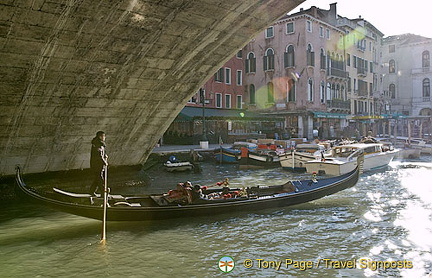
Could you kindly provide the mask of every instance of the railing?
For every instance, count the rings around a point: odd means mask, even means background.
[[[348,109],[349,111],[350,107],[350,101],[348,100],[346,101],[342,100],[327,100],[327,107],[329,108],[333,108]]]
[[[430,71],[430,67],[424,67],[420,68],[414,68],[411,70],[411,74],[418,74],[429,73]]]
[[[345,71],[341,69],[335,68],[331,67],[333,68],[329,68],[328,73],[329,77],[333,77],[348,78],[348,72]]]

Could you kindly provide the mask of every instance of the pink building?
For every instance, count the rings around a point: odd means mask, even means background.
[[[343,30],[336,28],[336,4],[332,4],[329,10],[324,10],[313,7],[295,14],[283,17],[256,37],[243,49],[245,58],[245,74],[244,81],[248,95],[248,108],[284,117],[286,128],[295,136],[313,138],[313,128],[324,130],[322,137],[336,137],[336,131],[346,125],[346,115],[350,112],[349,102],[346,91],[347,74],[345,68],[345,52],[343,47]]]

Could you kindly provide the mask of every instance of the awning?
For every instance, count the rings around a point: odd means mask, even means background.
[[[220,119],[243,120],[254,120],[279,121],[283,121],[283,118],[277,118],[273,115],[264,115],[260,113],[248,111],[240,109],[226,109],[208,108],[204,108],[204,114],[206,119]],[[195,107],[186,106],[182,110],[178,115],[174,121],[190,121],[194,119],[198,119],[202,118],[203,114],[203,107]]]
[[[346,119],[348,115],[348,114],[335,113],[325,112],[313,112],[315,118],[325,118],[342,119]]]

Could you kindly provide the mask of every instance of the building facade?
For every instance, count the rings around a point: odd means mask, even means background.
[[[383,82],[386,110],[393,120],[393,125],[396,124],[394,120],[398,120],[398,128],[396,134],[408,136],[408,125],[410,125],[410,131],[416,136],[421,136],[424,134],[430,134],[430,124],[432,112],[432,104],[430,94],[430,85],[432,78],[432,71],[430,63],[430,56],[432,52],[432,39],[412,34],[404,34],[386,37],[384,40],[382,49],[383,63]]]
[[[336,10],[336,4],[331,4],[329,11],[313,7],[282,18],[252,40],[243,50],[245,56],[245,74],[244,79],[247,95],[248,109],[256,109],[271,114],[283,115],[288,129],[297,136],[312,138],[314,129],[318,129],[320,138],[334,138],[349,135],[349,120],[359,116],[368,116],[369,121],[376,113],[376,95],[379,95],[379,50],[383,34],[372,25],[363,19],[352,20],[338,16]],[[363,125],[362,131],[366,136],[366,129]]]

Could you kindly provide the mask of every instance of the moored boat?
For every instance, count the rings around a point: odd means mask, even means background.
[[[220,148],[215,150],[214,153],[214,157],[217,162],[222,163],[238,163],[241,157],[241,148],[244,147],[251,151],[252,151],[256,150],[257,146],[258,145],[253,143],[247,142],[235,142],[230,148],[226,148],[221,146]]]
[[[198,185],[189,188],[187,183],[177,185],[177,189],[162,194],[140,195],[118,195],[110,194],[108,198],[108,205],[106,209],[106,216],[108,221],[134,221],[157,220],[185,217],[204,216],[226,213],[231,213],[235,211],[259,211],[263,209],[289,206],[307,202],[333,194],[353,186],[357,183],[360,173],[360,168],[358,167],[349,173],[336,177],[318,179],[314,177],[310,179],[289,181],[283,184],[274,186],[251,186],[243,188],[229,188],[227,182],[222,182],[223,188],[202,187]],[[65,212],[85,217],[101,220],[103,219],[103,198],[93,197],[88,194],[79,194],[67,192],[59,189],[47,191],[40,191],[25,184],[21,175],[19,167],[17,167],[16,176],[17,193],[21,196],[40,204]]]
[[[351,171],[358,166],[357,156],[364,155],[364,160],[363,171],[378,169],[387,166],[397,154],[399,150],[393,149],[382,144],[378,143],[373,143],[369,144],[363,143],[357,143],[355,144],[342,145],[333,147],[331,156],[309,161],[305,163],[306,168],[309,173],[315,172],[320,174],[324,174],[337,176]]]
[[[164,164],[164,167],[166,171],[171,172],[177,172],[190,171],[194,169],[194,164],[188,161],[178,161],[176,157],[175,156],[171,156]]]
[[[279,155],[279,159],[280,163],[283,169],[294,171],[306,171],[305,162],[312,160],[319,158],[323,155],[326,155],[326,150],[324,146],[320,144],[298,144],[296,147],[284,153]]]

